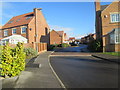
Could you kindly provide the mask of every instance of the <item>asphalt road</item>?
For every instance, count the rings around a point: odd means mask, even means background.
[[[68,56],[64,57],[60,56],[53,56],[55,57],[51,57],[50,60],[52,66],[59,77],[67,88],[117,88],[118,86],[118,64],[112,62],[106,61],[90,56],[82,56],[78,57]]]
[[[82,51],[88,52],[87,47],[87,45],[81,44],[78,46],[71,47],[63,48],[59,48],[54,51],[56,52],[84,52]]]

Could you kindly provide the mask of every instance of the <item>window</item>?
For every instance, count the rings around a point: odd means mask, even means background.
[[[115,40],[116,38],[115,43],[120,43],[120,28],[119,28],[115,30],[116,35],[115,33]]]
[[[8,24],[10,24],[14,21],[9,21]]]
[[[4,30],[4,36],[8,36],[8,31],[6,30]]]
[[[15,21],[17,22],[21,20],[19,19],[17,20]]]
[[[120,13],[115,13],[117,14],[113,14],[109,15],[111,16],[111,22],[120,22]]]
[[[26,21],[27,20],[31,18],[33,17],[26,17]]]
[[[45,35],[49,34],[48,33],[48,28],[45,28]]]
[[[115,39],[114,32],[113,32],[111,33],[110,34],[110,43],[113,44],[115,43]]]
[[[16,28],[12,29],[12,34],[16,34],[16,29],[14,29]]]
[[[120,43],[120,28],[118,28],[114,29],[111,33],[110,31],[110,44],[116,44]]]
[[[25,27],[21,27],[21,33],[26,33],[27,27],[23,26]]]

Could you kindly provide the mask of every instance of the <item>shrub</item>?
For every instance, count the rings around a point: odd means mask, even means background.
[[[69,47],[70,45],[66,43],[62,43],[62,47]]]
[[[26,58],[31,58],[32,57],[37,56],[38,52],[32,48],[24,48],[24,52],[26,53]]]
[[[48,50],[54,50],[56,46],[53,44],[48,46]]]
[[[25,54],[23,50],[24,50],[23,45],[22,43],[18,43],[14,49],[11,49],[9,45],[8,44],[4,46],[3,47],[1,61],[2,69],[1,70],[1,74],[3,77],[7,76],[11,77],[21,74],[19,73],[25,69]]]
[[[0,46],[0,60],[1,60],[2,52],[3,46]],[[2,61],[0,61],[0,62],[1,62]]]
[[[88,48],[90,51],[94,51],[98,52],[102,51],[102,43],[101,45],[100,41],[95,40],[93,41],[88,44]]]

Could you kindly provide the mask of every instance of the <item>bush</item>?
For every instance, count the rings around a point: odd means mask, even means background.
[[[33,57],[37,56],[38,52],[32,48],[24,48],[24,52],[26,53],[26,57],[27,59]]]
[[[56,46],[57,45],[52,44],[54,45],[49,45],[48,48],[48,50],[54,50]]]
[[[14,49],[10,48],[10,46],[8,44],[4,46],[3,47],[1,59],[1,66],[2,64],[1,75],[4,77],[8,76],[11,77],[21,74],[19,73],[25,69],[25,54],[23,50],[24,50],[23,45],[22,43],[18,43]]]
[[[0,46],[0,60],[1,60],[2,52],[3,46]],[[0,61],[0,62],[1,62],[2,61]]]
[[[102,43],[101,45],[100,41],[95,40],[93,41],[88,44],[88,48],[90,51],[101,52],[102,50]]]
[[[66,43],[62,43],[62,47],[69,47],[70,45]]]

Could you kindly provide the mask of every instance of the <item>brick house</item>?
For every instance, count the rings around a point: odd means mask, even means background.
[[[112,52],[116,52],[120,51],[120,7],[119,9],[120,5],[120,1],[115,1],[113,2],[109,5],[100,5],[100,0],[96,0],[95,4],[96,16],[96,39],[101,41],[102,43],[104,53],[105,52],[109,51]]]
[[[8,21],[2,28],[2,37],[4,38],[10,36],[14,34],[17,34],[22,36],[28,39],[28,43],[40,43],[42,41],[41,38],[42,40],[41,36],[46,36],[49,32],[50,29],[42,13],[41,8],[34,8],[33,12],[28,13],[17,16],[15,16]],[[49,42],[49,39],[47,39],[46,42]],[[37,45],[36,48],[37,50]]]
[[[71,43],[75,41],[75,37],[69,37],[69,43]]]
[[[0,41],[2,38],[2,26],[0,24]]]
[[[88,35],[81,38],[81,43],[86,44],[88,44],[95,40],[96,40],[96,34],[95,33],[91,34],[93,33],[89,34]]]
[[[63,32],[65,31],[58,31],[52,30],[50,33],[50,44],[60,44],[64,43],[65,39],[64,37],[66,37],[63,35],[67,35]]]

